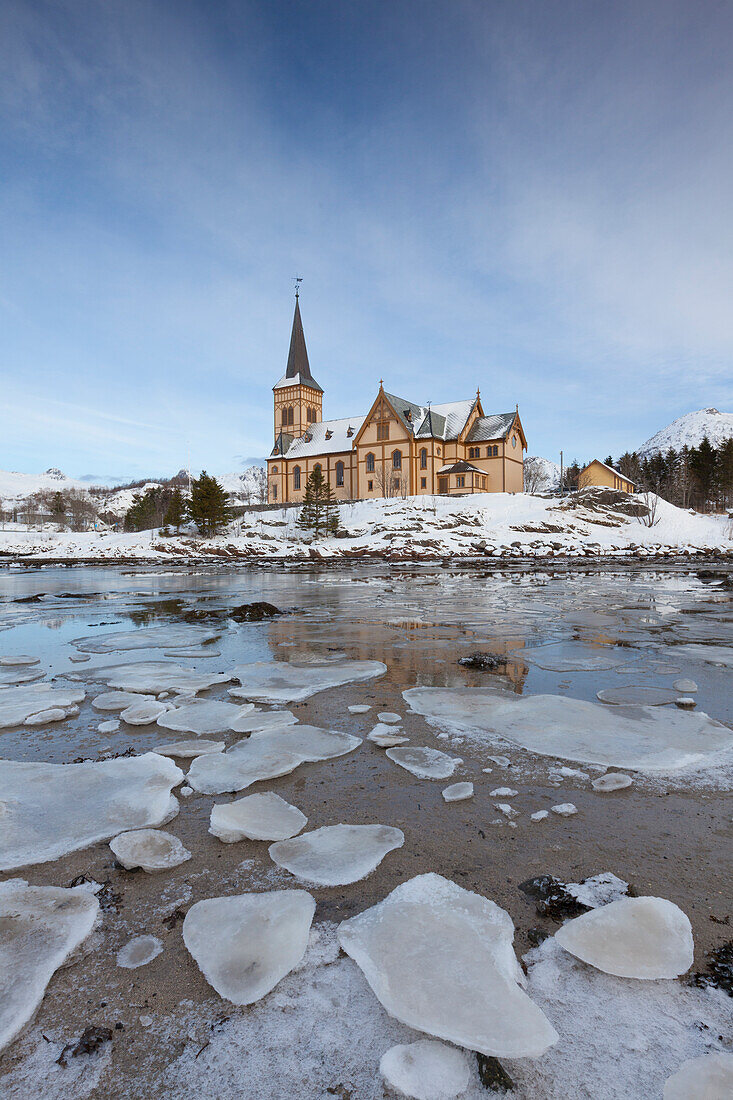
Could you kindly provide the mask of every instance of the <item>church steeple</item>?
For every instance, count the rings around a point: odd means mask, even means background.
[[[316,382],[311,373],[300,311],[298,289],[296,285],[295,306],[286,371],[273,388],[274,396],[274,417],[275,439],[280,441],[282,454],[286,452],[293,438],[298,438],[307,432],[312,425],[322,420],[322,387]]]
[[[295,307],[285,379],[291,379],[296,384],[302,384],[323,392],[321,388],[311,375],[300,311],[298,293],[296,289],[296,298]]]

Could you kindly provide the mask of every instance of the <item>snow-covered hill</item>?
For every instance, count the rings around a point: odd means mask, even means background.
[[[42,491],[60,491],[72,489],[88,491],[92,488],[89,484],[68,477],[56,468],[51,468],[40,474],[29,474],[12,471],[0,471],[0,505],[7,507],[9,503],[16,504],[24,501],[35,493]]]
[[[677,452],[685,446],[697,447],[706,435],[713,446],[718,447],[727,439],[733,436],[733,413],[720,411],[714,408],[709,408],[690,412],[678,418],[655,434],[638,449],[639,456],[645,458],[658,453],[665,453],[672,448]]]

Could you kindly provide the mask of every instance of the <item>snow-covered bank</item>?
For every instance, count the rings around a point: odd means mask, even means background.
[[[394,560],[489,557],[496,558],[592,558],[606,556],[647,558],[709,554],[733,556],[733,526],[728,518],[687,512],[659,499],[655,525],[648,527],[637,516],[627,514],[640,506],[640,500],[606,490],[587,490],[569,497],[539,497],[526,494],[484,494],[461,498],[431,497],[362,501],[340,506],[340,536],[314,540],[297,527],[298,509],[256,510],[231,524],[226,533],[206,541],[191,531],[167,538],[156,532],[117,534],[109,532],[58,533],[8,529],[0,532],[0,555],[7,560],[70,561],[258,560],[263,561],[376,558]]]

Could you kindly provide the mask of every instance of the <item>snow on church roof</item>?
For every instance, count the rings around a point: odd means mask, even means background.
[[[312,423],[304,435],[295,440],[287,450],[287,459],[311,457],[351,451],[354,438],[365,420],[364,416]]]

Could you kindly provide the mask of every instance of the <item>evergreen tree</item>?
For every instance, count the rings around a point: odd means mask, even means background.
[[[199,531],[205,537],[211,537],[231,519],[232,512],[229,502],[229,495],[214,477],[210,476],[203,470],[200,477],[192,482],[192,494],[189,508],[189,512]]]
[[[722,443],[717,454],[717,481],[723,505],[728,507],[733,501],[733,438],[729,438]]]
[[[701,504],[704,510],[714,493],[716,476],[716,454],[706,434],[698,447],[691,450],[690,463],[693,476],[697,484]]]
[[[63,495],[59,490],[53,494],[53,497],[51,503],[51,512],[54,518],[59,522],[63,522],[65,518],[66,508],[66,504]]]
[[[323,477],[320,467],[316,467],[307,480],[303,502],[298,521],[298,525],[303,528],[312,530],[316,538],[323,534],[334,534],[338,529],[339,523],[338,510],[332,490]]]
[[[187,503],[184,499],[182,494],[180,488],[176,487],[173,492],[166,512],[164,518],[164,525],[175,527],[178,534],[180,527],[186,517],[187,507]]]

